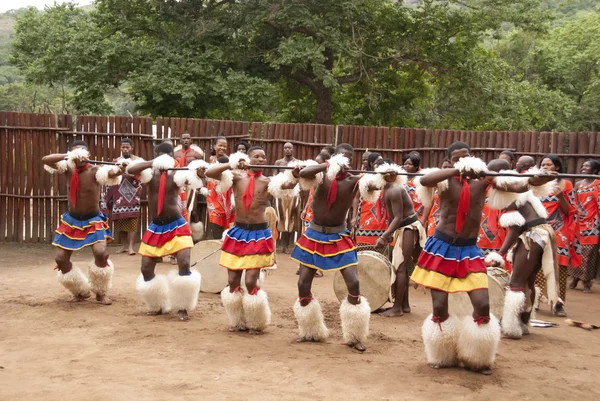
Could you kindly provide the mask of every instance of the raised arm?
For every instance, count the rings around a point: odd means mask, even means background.
[[[493,187],[499,190],[507,192],[522,193],[529,191],[532,186],[540,186],[556,179],[556,172],[549,172],[542,175],[537,175],[533,177],[529,177],[527,180],[523,179],[515,179],[511,177],[506,177],[509,179],[504,179],[501,177],[487,176],[487,179]]]
[[[327,168],[327,164],[326,163],[323,163],[319,164],[305,167],[301,170],[299,174],[300,178],[306,178],[310,179],[315,178],[315,177],[318,173],[325,172]]]
[[[153,160],[149,161],[145,161],[136,163],[131,163],[127,169],[127,173],[131,175],[137,176],[141,174],[141,172],[149,168],[153,168],[152,167]]]
[[[230,165],[227,163],[224,163],[220,164],[211,166],[207,171],[206,169],[205,175],[206,177],[218,180],[222,179],[221,178],[222,173],[226,171],[231,169]]]
[[[56,168],[56,163],[57,163],[64,160],[67,156],[67,154],[52,154],[45,156],[42,158],[42,162],[49,167]]]
[[[442,182],[450,178],[455,177],[460,175],[459,170],[454,168],[447,169],[442,169],[434,171],[425,175],[421,177],[420,182],[421,185],[427,187],[436,187],[438,183]]]

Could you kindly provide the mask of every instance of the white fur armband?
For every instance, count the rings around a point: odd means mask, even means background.
[[[477,174],[482,173],[487,171],[487,167],[486,163],[482,160],[476,157],[468,156],[469,157],[464,157],[454,164],[454,168],[458,169],[461,174],[469,173],[473,173]]]
[[[208,170],[209,164],[203,160],[194,160],[188,164],[188,169],[189,169],[187,181],[189,186],[193,189],[199,189],[204,187],[204,182],[197,174],[197,169],[201,169]]]
[[[533,208],[537,215],[541,218],[547,218],[548,214],[547,210],[539,199],[534,195],[532,191],[528,191],[517,195],[516,204],[517,208],[521,208],[524,204],[529,203]]]
[[[151,168],[147,168],[142,171],[139,175],[140,177],[140,181],[142,184],[146,184],[151,181],[153,177],[152,170]],[[145,160],[141,158],[137,158],[136,160],[132,160],[127,166],[126,170],[126,174],[132,175],[129,171],[130,168],[135,165],[141,163],[145,162]]]
[[[379,181],[379,179],[383,180],[383,176],[379,174],[367,174],[359,180],[359,189],[360,195],[362,199],[368,202],[373,203],[380,197],[381,193],[381,189],[385,184],[385,180],[382,187]],[[374,187],[379,189],[376,190],[369,190],[373,188]]]
[[[300,177],[298,180],[299,181],[300,189],[306,191],[310,190],[312,188],[322,184],[323,180],[323,173],[321,172],[316,174],[314,178],[310,179]],[[319,165],[316,161],[310,159],[303,161],[299,162],[296,164],[302,167],[302,168],[310,166]],[[289,173],[291,176],[291,171]]]
[[[557,184],[556,180],[553,180],[542,185],[536,186],[530,185],[530,189],[536,197],[542,197],[550,195],[554,190],[554,189]],[[534,166],[527,171],[528,175],[529,174],[541,175],[545,173],[544,171]]]
[[[230,167],[232,170],[239,169],[239,162],[243,160],[246,164],[250,164],[250,161],[249,156],[241,152],[236,152],[238,153],[231,154],[229,157],[229,163]]]
[[[394,172],[398,174],[396,177],[395,183],[398,184],[403,185],[407,183],[407,179],[406,172],[402,167],[394,163],[391,164],[385,163],[376,168],[375,170],[377,173],[381,173]],[[374,174],[380,176],[385,186],[385,180],[383,180],[383,174]]]
[[[491,265],[495,264],[496,262],[499,266],[499,267],[503,268],[505,267],[505,263],[504,259],[499,253],[495,252],[492,252],[486,256],[484,260],[486,264]]]
[[[222,194],[228,191],[233,185],[233,173],[229,170],[225,170],[221,175],[219,182],[215,188],[217,192]]]
[[[51,174],[57,173],[61,174],[66,172],[68,169],[68,164],[66,160],[61,160],[55,164],[56,168],[53,168],[49,166],[44,164],[44,169]]]
[[[503,213],[500,219],[500,225],[503,227],[524,226],[526,222],[525,218],[519,213],[519,212],[516,211],[512,212]]]
[[[77,148],[70,151],[67,154],[67,162],[68,168],[73,171],[76,167],[76,162],[81,161],[88,160],[90,156],[89,151],[85,149],[81,148]]]
[[[120,185],[122,179],[121,175],[111,178],[108,173],[112,173],[116,174],[120,172],[120,168],[118,166],[108,165],[104,165],[99,168],[96,173],[95,177],[97,182],[101,185],[110,185],[108,186],[116,185]]]
[[[338,154],[331,157],[328,161],[328,165],[326,173],[327,177],[329,181],[333,181],[340,172],[343,166],[349,167],[349,159],[342,154]]]
[[[415,191],[417,196],[423,205],[427,207],[431,206],[433,203],[434,195],[435,191],[435,187],[428,187],[424,186],[420,183],[422,176],[418,176],[414,178],[415,187]],[[445,192],[448,188],[448,180],[444,180],[437,184],[437,188],[438,192]],[[421,169],[419,172],[423,174],[423,176],[441,170],[438,168],[429,168],[427,169]]]
[[[169,168],[174,168],[175,164],[175,159],[170,156],[166,154],[164,154],[154,159],[152,165],[153,169],[164,170],[171,169]]]
[[[295,183],[295,181],[290,181],[288,176],[284,173],[280,173],[270,178],[270,181],[268,185],[268,192],[274,197],[278,199],[285,198],[292,198],[295,196],[299,195],[299,186],[295,185],[292,189],[283,189],[283,185],[290,183]]]

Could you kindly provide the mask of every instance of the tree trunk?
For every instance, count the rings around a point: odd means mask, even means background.
[[[332,101],[332,89],[323,86],[315,93],[316,97],[316,106],[315,123],[320,124],[332,124],[332,112],[333,108]]]

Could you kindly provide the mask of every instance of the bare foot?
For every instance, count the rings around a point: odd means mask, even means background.
[[[146,312],[146,315],[151,316],[155,316],[162,315],[162,310],[158,310],[160,311],[156,311]]]
[[[387,311],[392,308],[386,308],[383,307],[379,308],[371,312],[371,314],[380,314]]]
[[[361,352],[362,352],[366,351],[366,347],[360,342],[357,342],[353,343],[349,343],[347,344],[348,346],[357,350]]]
[[[261,335],[262,333],[262,331],[260,330],[249,329],[248,332],[251,335]]]
[[[110,305],[112,304],[112,300],[106,295],[105,294],[101,295],[102,294],[96,294],[96,300],[100,302],[101,304],[106,305]]]
[[[289,254],[290,253],[288,248],[283,248],[282,252],[285,254]]]
[[[120,249],[116,251],[116,254],[124,253],[128,251],[127,250],[125,247],[121,247]]]
[[[381,316],[390,317],[396,317],[403,316],[404,312],[401,308],[397,308],[393,307],[380,314]]]
[[[487,367],[475,369],[464,367],[468,370],[473,372],[478,373],[485,375],[492,375],[492,371],[491,368]]]
[[[182,321],[188,321],[189,319],[188,315],[186,310],[179,310],[178,313],[179,319]]]
[[[323,277],[323,272],[319,270],[318,269],[315,273],[315,277]]]
[[[170,259],[170,264],[173,265],[177,265],[177,260],[175,256],[171,256]]]
[[[248,329],[244,327],[233,326],[229,328],[229,332],[243,332],[248,331]]]
[[[410,306],[403,306],[403,308],[402,308],[404,313],[411,313],[411,310]]]
[[[312,338],[300,337],[296,339],[297,344],[298,343],[311,342],[319,342],[319,341]]]
[[[434,369],[440,369],[441,367],[440,365],[436,364],[430,364],[429,366]]]
[[[88,290],[88,292],[84,294],[79,294],[74,296],[69,302],[74,303],[83,302],[90,298],[91,294]]]
[[[136,253],[133,249],[129,249],[128,252],[129,255],[132,256],[136,255]]]

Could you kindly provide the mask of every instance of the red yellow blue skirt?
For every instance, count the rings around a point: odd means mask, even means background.
[[[436,230],[434,236],[428,238],[424,248],[420,255],[411,279],[414,283],[429,288],[449,293],[462,292],[470,292],[475,290],[488,288],[488,277],[483,255],[476,243],[476,239],[468,240],[458,239],[456,244],[452,244],[452,238]]]
[[[235,225],[227,231],[222,246],[222,250],[220,260],[220,265],[225,268],[232,270],[245,270],[265,268],[275,265],[275,246],[270,228],[252,229],[245,229]]]
[[[191,230],[185,218],[180,217],[175,220],[166,224],[159,225],[153,221],[144,234],[142,240],[138,253],[143,256],[155,258],[172,255],[182,250],[194,247]]]
[[[349,231],[339,233],[329,234],[322,233],[308,227],[297,242],[290,258],[301,264],[311,268],[323,271],[327,271],[340,270],[358,264],[356,246],[350,235]]]
[[[61,220],[52,244],[60,248],[68,250],[78,250],[94,244],[98,242],[105,241],[109,242],[113,240],[111,232],[108,225],[108,217],[102,213],[85,220],[78,220],[66,212],[61,216]]]

